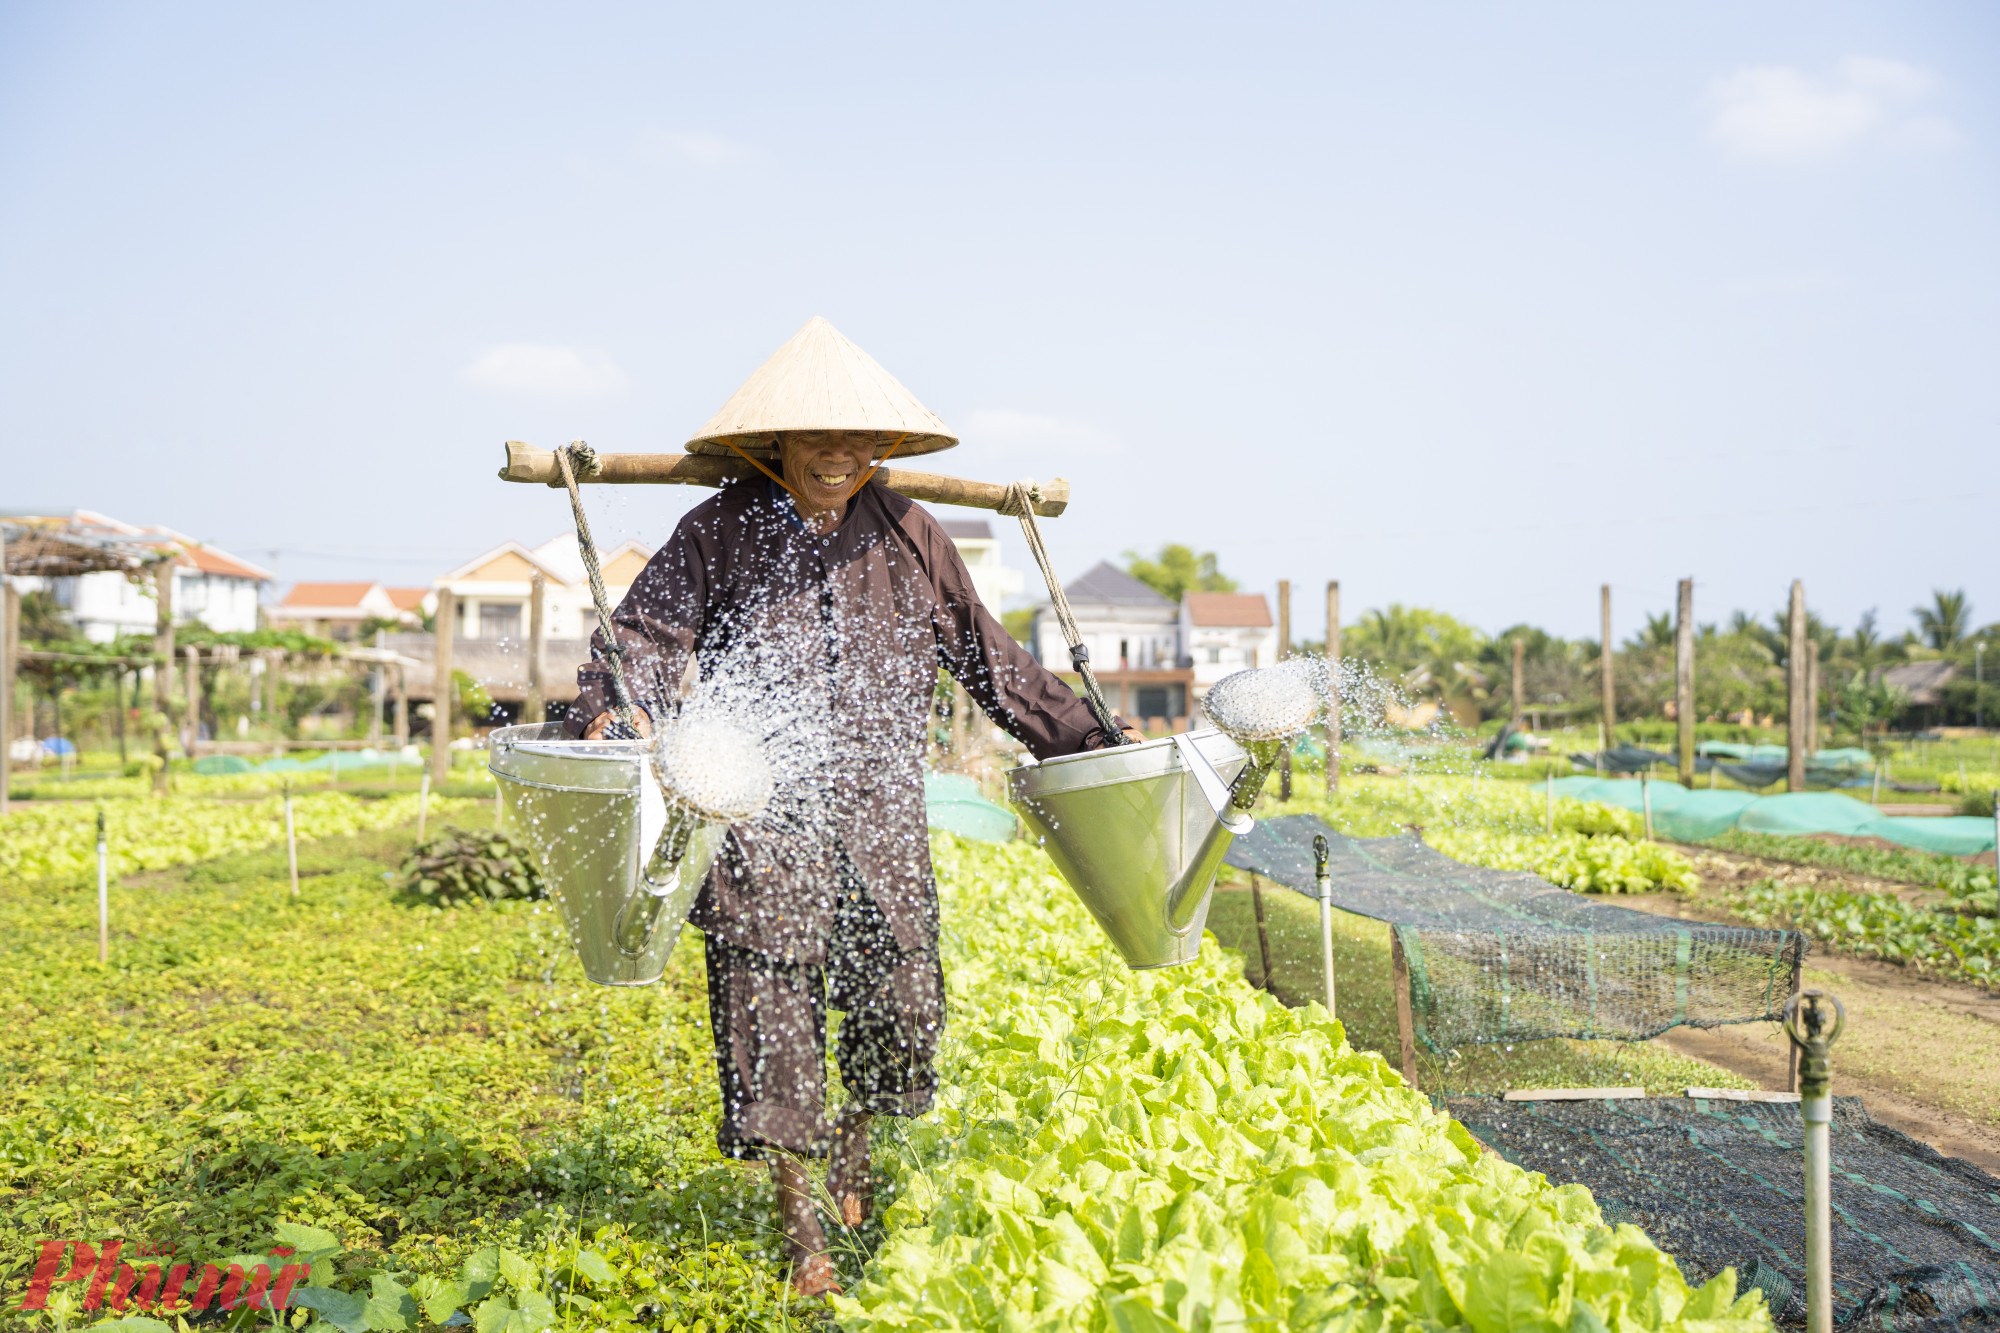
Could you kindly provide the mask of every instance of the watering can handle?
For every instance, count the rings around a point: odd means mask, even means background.
[[[1182,733],[1173,735],[1174,746],[1195,779],[1196,784],[1222,823],[1233,835],[1240,836],[1247,833],[1253,822],[1248,815],[1234,809],[1229,787],[1217,770],[1188,735]]]

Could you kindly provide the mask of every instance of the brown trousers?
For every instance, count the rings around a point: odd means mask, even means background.
[[[705,936],[710,1016],[723,1107],[717,1144],[728,1157],[761,1158],[774,1151],[800,1156],[824,1156],[830,1143],[832,1121],[827,1106],[826,1018],[828,1008],[842,1012],[835,1050],[845,1096],[844,1110],[904,1116],[928,1112],[937,1086],[933,1062],[944,1019],[943,975],[935,946],[911,953],[900,948],[885,918],[855,875],[843,874],[824,966],[785,962]]]

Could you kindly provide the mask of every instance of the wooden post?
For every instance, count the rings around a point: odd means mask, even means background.
[[[1693,578],[1679,581],[1675,645],[1676,701],[1679,779],[1684,787],[1692,789],[1695,778],[1694,634],[1693,609]]]
[[[409,745],[409,729],[407,671],[403,665],[397,663],[395,670],[394,745],[399,752]]]
[[[1278,585],[1278,634],[1277,659],[1282,662],[1291,656],[1290,580],[1279,580]],[[1280,753],[1279,788],[1279,799],[1286,802],[1292,798],[1293,746],[1288,742]]]
[[[434,784],[441,786],[449,779],[453,702],[452,658],[455,623],[455,598],[452,589],[442,586],[438,592],[434,624],[434,669],[432,741],[429,771]]]
[[[1392,987],[1396,1003],[1400,1050],[1401,1071],[1406,1082],[1413,1089],[1418,1087],[1413,1016],[1410,992],[1410,981],[1407,961],[1400,933],[1391,925],[1392,957]]]
[[[10,801],[11,756],[15,727],[16,664],[18,651],[19,591],[10,577],[0,576],[0,816],[8,813]],[[4,570],[4,544],[0,544],[0,570]]]
[[[1603,740],[1602,750],[1607,752],[1615,746],[1616,701],[1613,653],[1611,601],[1611,586],[1605,583],[1601,588],[1601,699]]]
[[[167,742],[172,730],[172,681],[175,657],[173,592],[175,563],[172,556],[159,561],[154,568],[156,599],[156,630],[154,648],[154,707],[162,722],[154,730],[155,752],[161,763],[154,775],[154,791],[159,795],[168,794],[171,782],[169,767],[171,755]]]
[[[1268,992],[1271,988],[1272,963],[1267,931],[1265,907],[1260,876],[1253,872],[1250,877],[1261,969],[1259,985]]]
[[[526,697],[521,716],[522,724],[538,724],[546,720],[544,675],[544,653],[546,576],[538,570],[531,576]]]
[[[953,766],[963,772],[967,765],[969,697],[965,689],[954,680],[951,689],[951,717],[950,736]]]
[[[1341,637],[1338,581],[1329,581],[1326,590],[1326,654],[1329,673],[1329,693],[1327,721],[1325,726],[1327,751],[1326,784],[1328,796],[1337,794],[1339,784],[1341,731],[1341,700],[1340,687]]]
[[[373,665],[371,673],[370,694],[372,711],[368,732],[368,744],[374,748],[379,748],[382,741],[382,725],[386,702],[387,685],[385,664],[378,662]],[[375,647],[379,650],[385,646],[385,632],[378,629],[375,638]]]
[[[1524,716],[1524,657],[1525,643],[1518,635],[1512,642],[1512,708],[1511,721],[1516,728],[1521,726]]]
[[[199,678],[200,652],[199,647],[189,646],[182,650],[185,662],[186,736],[183,748],[191,762],[195,756],[201,716],[201,700]]]
[[[1817,641],[1809,638],[1806,645],[1806,730],[1805,749],[1808,764],[1818,748],[1817,721],[1819,694],[1819,646]]]
[[[1786,633],[1784,637],[1784,776],[1784,790],[1789,791],[1806,791],[1806,585],[1795,577],[1792,581],[1792,609],[1786,618]]]

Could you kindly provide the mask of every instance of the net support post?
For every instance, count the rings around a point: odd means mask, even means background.
[[[1253,872],[1250,876],[1251,889],[1261,970],[1259,985],[1267,992],[1271,990],[1272,961],[1267,929],[1265,907],[1260,876]]]
[[[1785,1032],[1800,1055],[1800,1102],[1804,1136],[1807,1333],[1832,1333],[1833,1317],[1831,1279],[1830,1136],[1831,1120],[1830,1049],[1844,1026],[1844,1009],[1835,997],[1816,989],[1799,992],[1788,1000],[1784,1013]]]
[[[1392,989],[1395,997],[1400,1051],[1401,1072],[1407,1084],[1414,1089],[1419,1086],[1417,1074],[1414,1027],[1408,962],[1400,934],[1392,925],[1391,941]]]

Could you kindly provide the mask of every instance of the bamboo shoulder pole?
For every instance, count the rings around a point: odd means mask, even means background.
[[[597,454],[598,469],[577,481],[613,484],[678,484],[717,487],[761,475],[741,459],[676,453],[654,454]],[[910,498],[927,502],[994,510],[1002,508],[1007,489],[1005,485],[899,468],[881,467],[875,475],[884,486]],[[507,463],[498,473],[502,481],[563,486],[553,451],[536,449],[520,442],[506,443]],[[1047,518],[1061,515],[1071,498],[1068,481],[1059,478],[1039,484],[1043,499],[1033,504],[1036,513]]]

